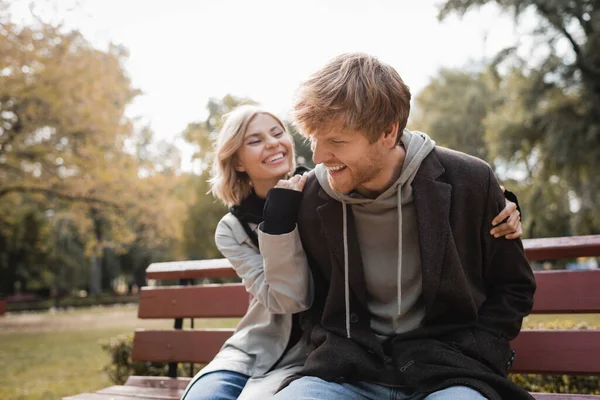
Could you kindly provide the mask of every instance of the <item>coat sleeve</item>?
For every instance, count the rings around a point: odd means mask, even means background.
[[[534,275],[525,254],[521,240],[508,240],[504,238],[495,238],[488,233],[491,228],[490,221],[502,210],[505,204],[504,196],[492,170],[488,166],[488,185],[487,196],[481,233],[483,248],[483,275],[487,297],[479,311],[479,327],[512,341],[520,331],[523,317],[529,314],[533,306],[533,297],[536,287]]]
[[[263,263],[263,257],[256,248],[245,242],[239,243],[236,239],[231,225],[232,221],[221,220],[216,230],[215,239],[218,248],[221,252],[232,264],[237,274],[242,280],[246,290],[271,312],[277,314],[297,313],[308,309],[312,304],[313,293],[312,278],[304,252],[301,245],[297,229],[285,236],[266,244],[260,243],[261,249],[275,247],[276,252],[281,255],[281,262],[274,263],[268,262]],[[260,235],[258,240],[262,241]]]

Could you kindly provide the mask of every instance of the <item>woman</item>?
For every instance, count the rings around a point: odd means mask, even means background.
[[[215,358],[193,378],[184,395],[184,400],[213,399],[262,399],[275,392],[284,378],[301,369],[308,351],[305,343],[299,340],[301,335],[297,314],[308,309],[312,305],[313,285],[311,273],[296,229],[291,240],[276,244],[289,250],[282,254],[283,260],[278,260],[277,269],[264,264],[259,249],[268,250],[258,242],[256,228],[263,220],[263,208],[270,188],[279,187],[302,191],[306,177],[302,175],[307,169],[295,167],[293,141],[284,124],[274,115],[253,106],[241,106],[229,114],[218,136],[211,180],[211,192],[230,207],[230,212],[219,222],[215,236],[217,246],[223,255],[229,259],[253,299],[246,314],[239,323],[233,336],[227,340]],[[508,222],[497,226],[492,233],[513,238],[520,237],[519,215],[514,203],[507,202],[507,206],[496,219],[503,220],[510,215]]]

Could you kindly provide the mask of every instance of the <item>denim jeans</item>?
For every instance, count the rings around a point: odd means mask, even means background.
[[[224,370],[208,373],[199,378],[189,389],[182,400],[236,400],[242,391],[249,378],[248,376],[235,372]]]
[[[357,400],[436,400],[485,400],[486,398],[475,390],[465,386],[453,386],[437,392],[431,393],[416,393],[404,392],[397,388],[388,387],[368,382],[358,382],[353,384],[328,382],[319,378],[313,377],[303,377],[294,381],[288,386],[273,397],[273,399],[282,400],[327,400],[334,399]]]

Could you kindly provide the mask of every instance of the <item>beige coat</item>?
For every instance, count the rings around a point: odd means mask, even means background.
[[[288,235],[276,235],[264,241],[265,233],[259,235],[259,243],[262,250],[279,256],[269,258],[278,262],[272,264],[267,261],[263,266],[263,258],[235,216],[229,213],[222,218],[216,230],[215,239],[217,246],[221,252],[232,264],[247,290],[253,298],[246,314],[239,323],[233,336],[225,342],[222,348],[215,358],[193,378],[188,388],[198,379],[207,373],[222,370],[234,371],[251,377],[239,399],[265,398],[265,394],[276,390],[284,378],[298,371],[304,363],[307,353],[307,349],[302,342],[295,345],[280,361],[275,369],[271,370],[282,355],[287,345],[291,330],[292,320],[291,314],[307,310],[312,304],[314,288],[311,273],[300,240],[297,229]]]

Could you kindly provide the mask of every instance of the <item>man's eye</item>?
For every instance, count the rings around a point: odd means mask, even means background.
[[[331,140],[331,143],[338,145],[346,143],[345,141],[341,140]]]

